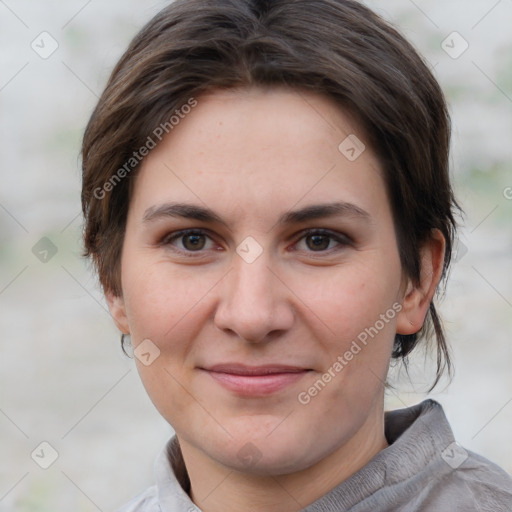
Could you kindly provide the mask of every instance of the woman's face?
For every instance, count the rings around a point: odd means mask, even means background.
[[[369,437],[382,427],[383,388],[397,325],[405,321],[401,307],[404,285],[391,212],[379,162],[369,147],[363,148],[350,134],[365,142],[357,125],[330,100],[314,94],[283,89],[248,89],[217,92],[197,98],[198,104],[146,158],[136,180],[128,216],[122,259],[122,297],[108,297],[112,313],[120,329],[130,332],[142,381],[152,401],[186,446],[229,468],[262,473],[283,474],[305,469],[355,440],[362,431]]]

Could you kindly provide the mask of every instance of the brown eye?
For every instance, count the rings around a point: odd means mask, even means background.
[[[313,229],[303,232],[303,236],[296,242],[296,249],[305,252],[313,252],[320,253],[324,252],[329,254],[333,251],[337,251],[353,245],[353,241],[348,236],[338,232],[332,232],[328,230],[318,229]]]
[[[205,243],[205,236],[201,234],[189,234],[182,236],[182,242],[183,246],[186,249],[191,251],[204,249]]]
[[[213,249],[215,244],[210,236],[200,230],[185,230],[179,232],[171,233],[165,236],[161,241],[161,245],[166,246],[179,253],[186,255],[191,255],[191,253],[199,253]]]
[[[306,244],[311,250],[316,251],[320,251],[325,250],[328,248],[331,241],[331,237],[325,235],[321,235],[315,234],[317,235],[310,235],[306,237]]]

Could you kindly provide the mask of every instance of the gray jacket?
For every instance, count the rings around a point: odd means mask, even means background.
[[[484,458],[460,447],[456,442],[441,405],[433,400],[426,400],[420,404],[409,408],[387,412],[385,422],[387,439],[390,446],[380,452],[363,468],[319,499],[305,508],[304,512],[512,512],[512,478],[506,472]],[[186,481],[179,483],[173,468],[185,467],[174,435],[155,463],[156,485],[150,488],[117,512],[195,512],[199,511],[182,487],[187,485]]]

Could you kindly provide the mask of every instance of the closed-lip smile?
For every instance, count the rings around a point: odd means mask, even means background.
[[[281,390],[296,382],[311,370],[307,368],[280,364],[271,364],[252,366],[239,363],[223,363],[213,365],[206,368],[199,368],[205,371],[218,383],[225,388],[239,395],[246,396],[264,396]]]

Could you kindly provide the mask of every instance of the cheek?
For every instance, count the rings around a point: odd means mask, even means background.
[[[335,337],[335,343],[342,341],[343,345],[357,338],[359,334],[372,327],[378,322],[377,329],[384,334],[394,334],[395,312],[393,305],[397,306],[398,292],[400,284],[400,266],[391,262],[384,273],[383,266],[375,264],[357,265],[345,268],[341,268],[310,285],[305,293],[309,298],[309,304],[312,312],[318,316],[329,330],[331,335],[328,339]],[[384,325],[380,322],[381,316],[387,314]]]
[[[185,390],[190,389],[188,359],[193,347],[193,341],[199,334],[201,327],[200,316],[204,314],[203,305],[201,301],[212,287],[211,278],[191,280],[189,276],[182,275],[164,262],[154,263],[133,258],[124,265],[123,282],[123,289],[135,355],[134,359],[142,382],[151,400],[159,412],[168,419],[186,418],[197,405],[193,396]],[[137,346],[151,340],[149,352],[153,351],[150,364],[144,364],[144,358],[137,358]],[[199,414],[195,421],[200,427],[205,419]],[[148,345],[141,345],[140,355],[143,347]]]
[[[123,291],[125,295],[128,320],[132,331],[132,337],[134,344],[147,337],[163,348],[164,344],[171,343],[173,339],[183,339],[176,334],[186,326],[189,333],[195,324],[190,322],[190,318],[195,315],[200,309],[201,300],[205,297],[215,281],[211,276],[204,275],[204,279],[199,278],[191,279],[190,275],[173,268],[166,262],[159,262],[153,263],[142,259],[138,261],[127,261],[123,273]]]
[[[401,307],[397,301],[400,282],[400,265],[397,257],[396,261],[369,264],[342,269],[312,289],[312,297],[316,298],[311,304],[311,308],[329,329],[329,335],[321,338],[325,357],[323,371],[334,376],[328,392],[324,395],[323,407],[332,408],[348,407],[354,411],[366,407],[385,382],[396,331],[397,310]]]

